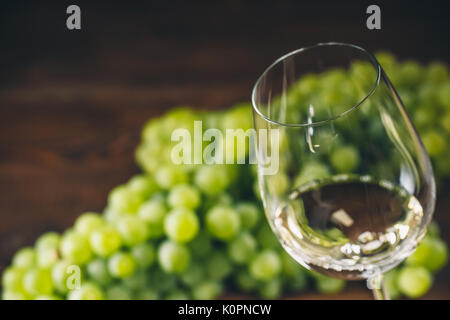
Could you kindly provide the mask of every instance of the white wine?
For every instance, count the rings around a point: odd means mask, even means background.
[[[306,266],[331,276],[349,279],[361,279],[388,270],[398,264],[414,250],[421,236],[420,227],[423,216],[423,210],[419,201],[404,189],[386,181],[377,181],[368,176],[343,175],[319,181],[314,181],[297,189],[290,194],[287,201],[278,207],[272,220],[274,229],[286,250],[298,261]]]

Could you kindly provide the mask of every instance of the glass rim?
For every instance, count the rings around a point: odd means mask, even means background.
[[[280,57],[267,67],[264,71],[258,78],[254,86],[253,87],[251,97],[253,109],[257,114],[267,121],[278,126],[291,127],[308,127],[326,124],[344,116],[356,109],[366,100],[371,96],[379,84],[381,77],[381,67],[375,56],[369,51],[357,45],[348,43],[338,42],[322,42],[314,45],[303,47],[290,52]],[[307,123],[284,123],[272,119],[263,114],[256,102],[256,94],[257,88],[261,81],[274,67],[287,58],[308,50],[324,46],[344,46],[359,50],[368,56],[369,60],[373,63],[377,71],[377,75],[373,85],[367,95],[356,104],[337,115],[328,119]]]

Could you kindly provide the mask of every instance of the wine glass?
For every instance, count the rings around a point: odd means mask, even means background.
[[[389,299],[382,285],[382,275],[399,264],[413,252],[424,235],[433,213],[435,202],[435,182],[430,160],[414,127],[398,95],[374,55],[359,46],[343,43],[321,43],[288,53],[269,66],[256,82],[252,94],[254,121],[256,132],[255,154],[258,166],[259,190],[270,226],[287,252],[303,266],[330,276],[351,280],[366,279],[376,299]]]

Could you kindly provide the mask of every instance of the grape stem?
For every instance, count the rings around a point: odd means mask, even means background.
[[[390,300],[390,298],[383,280],[383,276],[381,273],[367,279],[367,284],[368,288],[372,290],[374,297],[375,300]]]

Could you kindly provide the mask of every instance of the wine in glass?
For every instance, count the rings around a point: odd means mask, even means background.
[[[256,136],[256,151],[259,189],[269,223],[285,250],[303,266],[330,276],[353,280],[366,279],[376,298],[386,298],[381,287],[381,275],[399,264],[413,252],[424,235],[435,206],[435,185],[433,171],[428,156],[414,127],[398,95],[374,55],[359,46],[343,43],[323,43],[294,51],[280,58],[267,68],[255,84],[252,95]],[[269,161],[277,160],[277,170],[267,170]],[[267,137],[260,135],[262,131],[267,132]]]

